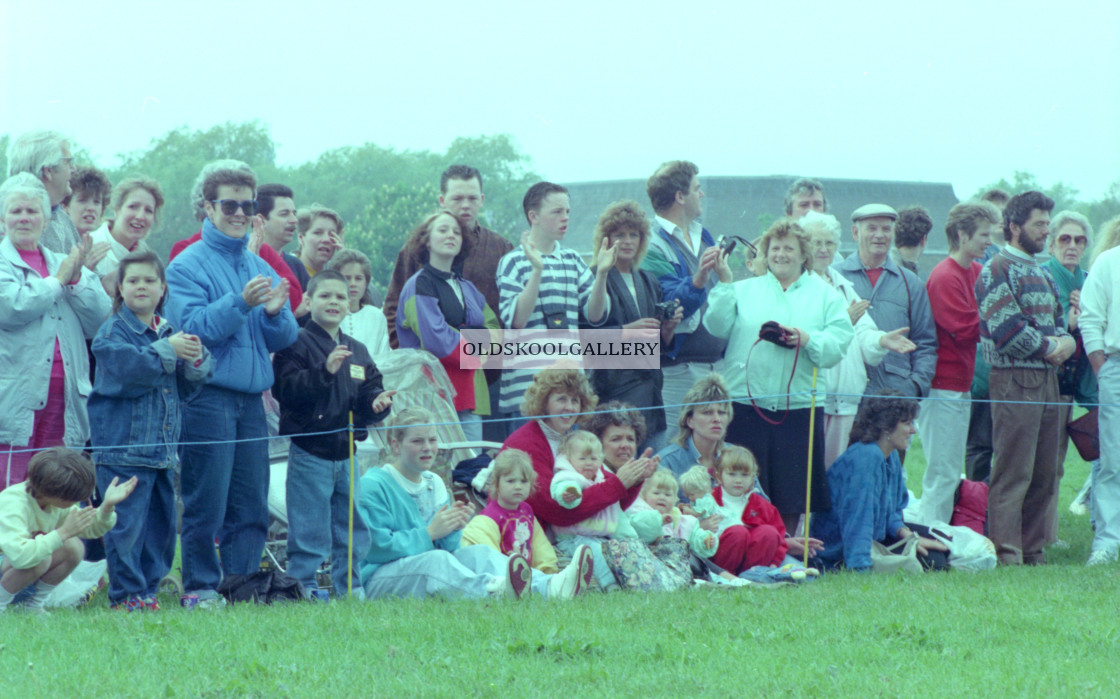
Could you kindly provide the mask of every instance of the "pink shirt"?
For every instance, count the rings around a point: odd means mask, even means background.
[[[18,253],[23,261],[34,270],[39,273],[41,277],[45,279],[50,276],[45,260],[40,250],[26,251],[28,250],[17,249]],[[52,362],[51,377],[52,381],[59,379],[63,379],[65,375],[59,340],[56,338]]]

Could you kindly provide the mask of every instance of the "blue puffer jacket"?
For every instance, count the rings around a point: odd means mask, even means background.
[[[850,446],[830,467],[827,474],[832,504],[832,510],[813,516],[812,534],[825,543],[820,556],[829,568],[842,562],[846,568],[868,572],[871,567],[871,543],[894,535],[903,524],[902,512],[908,502],[908,493],[897,451],[893,451],[888,459],[884,459],[882,450],[877,443],[857,443]]]
[[[247,239],[227,236],[206,220],[203,224],[201,241],[187,248],[172,261],[167,270],[168,295],[165,304],[165,313],[174,326],[197,336],[213,355],[214,366],[213,385],[248,393],[260,393],[272,386],[273,374],[270,353],[282,350],[295,342],[300,328],[287,304],[276,316],[269,317],[261,304],[251,308],[242,297],[242,289],[254,277],[261,275],[276,285],[281,279],[262,259],[246,250]]]
[[[96,360],[96,378],[88,403],[95,464],[168,468],[175,465],[181,422],[180,399],[189,397],[212,373],[211,355],[205,350],[200,362],[189,364],[178,358],[168,339],[175,332],[170,323],[162,318],[157,330],[143,324],[127,306],[122,306],[100,329],[92,344],[92,350]]]

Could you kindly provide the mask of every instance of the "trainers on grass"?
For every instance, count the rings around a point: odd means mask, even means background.
[[[1099,549],[1093,551],[1089,557],[1086,565],[1090,566],[1106,564],[1115,562],[1117,558],[1117,552],[1104,549]]]
[[[507,577],[505,583],[505,596],[514,599],[520,599],[524,596],[531,585],[532,570],[527,560],[519,554],[514,554],[509,557]]]
[[[548,585],[547,593],[549,598],[566,599],[572,599],[586,589],[592,579],[593,571],[593,560],[590,548],[586,545],[580,545],[574,550],[571,561],[563,570],[553,576]]]

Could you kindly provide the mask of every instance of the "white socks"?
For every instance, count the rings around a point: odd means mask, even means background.
[[[50,594],[57,586],[46,584],[39,580],[36,584],[36,589],[35,593],[27,603],[28,609],[35,610],[41,610],[45,609],[45,603]]]

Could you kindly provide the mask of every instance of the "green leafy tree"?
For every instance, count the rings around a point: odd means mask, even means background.
[[[1067,209],[1079,211],[1085,206],[1078,200],[1079,190],[1067,184],[1060,181],[1049,187],[1041,185],[1034,174],[1026,171],[1015,171],[1010,182],[1005,178],[980,188],[973,196],[977,198],[985,192],[993,188],[1000,188],[1013,195],[1032,190],[1040,191],[1055,201],[1055,212]]]
[[[372,281],[384,291],[392,274],[397,256],[413,228],[427,215],[437,210],[435,204],[438,193],[438,184],[430,182],[417,186],[402,183],[384,184],[374,188],[362,198],[368,202],[365,208],[345,229],[346,245],[363,252],[370,258],[372,269]]]
[[[195,178],[206,163],[219,159],[234,159],[243,161],[253,167],[260,183],[278,175],[275,163],[275,145],[266,127],[257,121],[242,123],[227,123],[204,130],[176,129],[153,141],[148,149],[121,155],[121,165],[107,172],[114,183],[131,176],[143,176],[153,178],[159,182],[165,197],[165,204],[161,213],[161,222],[148,238],[147,244],[158,253],[165,256],[174,242],[194,234],[199,228],[190,200],[190,194]]]

